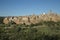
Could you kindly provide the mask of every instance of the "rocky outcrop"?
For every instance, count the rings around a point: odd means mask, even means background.
[[[48,14],[43,13],[45,14],[37,15],[24,16],[14,17],[8,17],[4,18],[3,23],[7,24],[11,21],[15,22],[17,24],[26,24],[27,25],[39,23],[41,21],[54,21],[55,22],[60,21],[60,16],[56,14],[52,13]]]
[[[8,18],[4,18],[3,23],[8,24],[9,23],[9,19]]]

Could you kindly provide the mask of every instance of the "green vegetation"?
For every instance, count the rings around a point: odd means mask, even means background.
[[[60,40],[60,22],[46,21],[42,22],[40,22],[36,24],[26,25],[25,24],[17,25],[16,24],[11,22],[12,23],[7,24],[3,24],[1,21],[0,28],[0,40]]]
[[[6,17],[0,17],[0,24],[3,23],[3,19]]]

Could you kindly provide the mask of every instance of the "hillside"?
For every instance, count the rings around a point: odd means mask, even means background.
[[[41,22],[37,24],[26,25],[24,24],[20,25],[14,24],[9,23],[11,24],[0,24],[0,40],[60,40],[60,22],[46,21],[48,22],[45,21],[43,22]]]
[[[57,14],[53,13],[49,13],[47,14],[34,15],[26,16],[17,16],[11,17],[13,16],[7,17],[0,17],[0,40],[60,40],[60,16]]]
[[[28,16],[12,16],[8,17],[10,16],[4,18],[3,21],[4,24],[7,24],[11,22],[11,21],[17,24],[26,24],[27,25],[34,24],[38,23],[42,21],[52,21],[56,22],[60,21],[60,14],[58,14],[50,12],[51,13],[45,13],[47,14],[43,13],[39,15],[35,15],[35,14]]]

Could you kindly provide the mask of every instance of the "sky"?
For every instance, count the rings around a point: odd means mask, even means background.
[[[0,16],[17,16],[30,15],[34,14],[38,15],[44,12],[46,12],[46,13],[50,10],[54,11],[52,12],[60,13],[60,0],[0,0]]]

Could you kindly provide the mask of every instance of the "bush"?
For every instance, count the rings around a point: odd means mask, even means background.
[[[0,40],[60,40],[60,22],[52,22],[52,21],[48,21],[48,22],[42,22],[35,25],[35,24],[32,24],[27,27],[25,27],[26,25],[15,25],[15,24],[12,24],[10,25],[11,28],[11,25],[12,25],[12,28],[11,29],[4,29],[4,27],[3,26],[7,27],[6,26],[9,26],[9,25],[0,24]],[[42,24],[41,26],[40,24]],[[40,27],[38,27],[39,25]],[[43,25],[44,25],[44,26]]]

